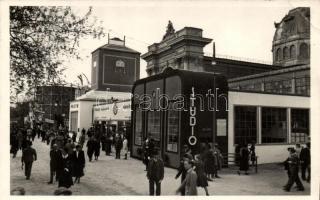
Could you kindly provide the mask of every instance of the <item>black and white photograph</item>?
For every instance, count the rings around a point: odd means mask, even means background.
[[[320,30],[319,1],[185,1],[64,1],[2,1],[0,3],[1,87],[1,113],[0,192],[10,198],[22,195],[30,197],[63,195],[74,196],[167,196],[171,199],[175,196],[212,196],[217,199],[238,196],[276,197],[306,199],[319,199],[319,122],[320,108],[318,56]]]

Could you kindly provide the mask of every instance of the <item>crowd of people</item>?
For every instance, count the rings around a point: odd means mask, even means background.
[[[92,127],[87,130],[83,129],[79,138],[76,142],[77,134],[73,132],[69,132],[67,128],[63,128],[60,126],[57,130],[52,129],[44,130],[42,128],[35,126],[34,128],[26,127],[21,128],[11,127],[10,140],[11,147],[10,151],[14,159],[20,149],[23,153],[21,158],[22,166],[25,170],[25,175],[27,180],[30,179],[33,162],[37,160],[37,155],[36,150],[31,146],[37,137],[42,142],[48,145],[50,149],[50,176],[48,184],[58,183],[58,188],[69,188],[73,185],[80,182],[80,178],[84,176],[84,171],[86,163],[85,154],[82,149],[86,141],[87,153],[90,162],[92,162],[94,154],[94,160],[97,161],[100,155],[100,149],[106,152],[106,155],[110,156],[112,152],[112,149],[115,149],[115,159],[120,159],[120,152],[123,151],[124,159],[127,159],[128,149],[128,141],[124,132],[114,132],[111,127],[106,133],[102,133],[96,130]]]
[[[289,154],[288,158],[284,161],[285,170],[287,170],[288,178],[287,184],[283,186],[283,189],[288,192],[290,191],[294,183],[296,183],[296,188],[300,191],[304,191],[304,187],[299,177],[299,172],[301,168],[301,179],[309,183],[311,178],[310,174],[311,172],[311,168],[310,164],[311,160],[310,147],[310,142],[306,143],[306,147],[302,147],[300,144],[296,144],[295,148],[293,147],[289,147],[288,150]],[[307,171],[307,175],[306,177],[306,173]]]
[[[11,147],[11,152],[14,159],[18,151],[22,151],[21,163],[27,180],[30,179],[33,164],[37,159],[37,151],[31,146],[36,138],[49,146],[50,150],[50,176],[48,184],[58,183],[58,188],[69,188],[73,185],[80,182],[81,177],[85,175],[86,158],[85,153],[82,148],[86,145],[89,162],[98,161],[100,154],[100,150],[104,151],[106,156],[111,156],[112,151],[114,151],[115,159],[121,159],[122,154],[124,159],[128,159],[128,140],[125,132],[116,132],[111,128],[102,133],[92,128],[82,130],[76,142],[77,135],[61,128],[57,130],[50,129],[45,131],[40,128],[36,127],[34,129],[28,128],[12,128],[10,137]],[[205,194],[209,196],[208,188],[209,182],[217,178],[221,178],[219,175],[224,159],[217,143],[211,144],[204,142],[196,153],[191,150],[190,146],[184,144],[182,156],[178,170],[175,179],[181,178],[181,184],[176,191],[177,194],[183,195],[198,195],[198,188],[203,188]],[[289,157],[284,163],[288,176],[288,181],[283,190],[289,191],[295,182],[298,191],[303,191],[304,187],[299,176],[300,168],[301,170],[301,179],[310,183],[310,143],[307,143],[306,148],[297,143],[296,148],[288,147]],[[143,161],[149,183],[149,195],[161,195],[161,183],[164,178],[164,162],[161,158],[160,151],[156,146],[153,138],[147,137],[142,146],[143,154]],[[250,165],[250,160],[252,165],[256,165],[256,160],[255,145],[253,141],[249,148],[247,144],[241,145],[238,151],[238,161],[239,167],[238,174],[240,175],[243,170],[247,176]]]
[[[176,192],[182,196],[189,195],[197,195],[197,187],[204,188],[206,195],[210,196],[207,188],[208,186],[208,182],[215,178],[222,178],[218,175],[218,171],[222,169],[223,157],[217,143],[211,146],[211,145],[207,143],[202,145],[201,153],[197,154],[193,154],[190,147],[188,145],[184,145],[184,149],[183,156],[180,162],[180,165],[178,169],[178,172],[175,177],[177,180],[181,175],[181,184]],[[149,181],[149,195],[161,195],[161,182],[164,177],[164,164],[162,160],[159,155],[159,149],[156,149],[153,138],[147,137],[143,144],[143,157],[144,155],[143,163],[145,164],[147,173],[147,177]]]

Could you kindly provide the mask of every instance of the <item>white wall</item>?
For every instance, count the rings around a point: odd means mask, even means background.
[[[237,92],[229,91],[228,94],[228,106],[229,110],[228,117],[228,153],[235,153],[234,138],[234,106],[240,105],[261,106],[277,107],[290,108],[310,108],[310,98],[308,97],[291,96],[281,95],[254,93]],[[258,157],[259,155],[258,162],[259,164],[265,163],[280,162],[284,161],[288,154],[287,148],[295,146],[293,144],[256,144],[256,153]]]
[[[80,110],[79,115],[78,122],[79,132],[78,132],[79,134],[84,127],[87,131],[90,126],[91,126],[92,122],[92,111],[93,105],[97,102],[93,101],[80,101],[79,112]]]

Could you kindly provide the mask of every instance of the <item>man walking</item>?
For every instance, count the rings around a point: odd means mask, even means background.
[[[304,187],[301,182],[298,174],[299,170],[299,158],[297,154],[295,149],[291,148],[290,151],[290,155],[287,162],[288,162],[289,172],[289,179],[287,183],[284,187],[283,189],[288,192],[289,192],[291,188],[294,183],[295,182],[298,188],[298,191],[304,191]]]
[[[301,169],[301,176],[302,180],[307,180],[305,181],[310,182],[310,142],[307,143],[305,148],[302,148],[300,155]],[[306,179],[306,170],[308,170],[308,176]]]
[[[150,196],[153,196],[154,194],[154,186],[156,186],[156,195],[159,196],[160,196],[161,192],[161,181],[163,180],[164,176],[164,165],[163,161],[159,158],[158,152],[156,149],[152,154],[149,163],[147,172],[147,176],[149,180],[149,192]]]
[[[187,171],[187,173],[186,177],[177,190],[176,193],[179,193],[184,187],[185,191],[185,195],[188,196],[193,195],[197,195],[197,175],[195,171],[193,169],[193,161],[192,161],[188,159],[184,161],[184,166]]]
[[[33,161],[35,161],[37,160],[37,156],[36,151],[35,149],[30,146],[32,146],[32,142],[31,141],[27,141],[26,145],[27,145],[25,149],[23,150],[22,155],[21,161],[22,163],[22,169],[24,164],[25,164],[25,175],[27,180],[31,179],[30,178],[31,172]]]
[[[61,173],[60,165],[61,167],[62,157],[62,153],[59,148],[58,150],[58,146],[57,144],[53,144],[52,149],[50,152],[50,182],[49,180],[48,184],[52,184],[53,182],[53,178],[55,175],[55,179],[57,182],[59,178],[59,174]]]

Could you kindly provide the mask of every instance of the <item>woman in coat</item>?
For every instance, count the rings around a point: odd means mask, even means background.
[[[73,156],[73,177],[75,177],[74,183],[78,182],[79,184],[80,182],[80,178],[85,175],[84,174],[85,160],[84,152],[81,145],[77,145],[76,147],[76,151],[74,151]]]
[[[213,180],[211,179],[215,177],[214,176],[216,168],[216,158],[215,158],[213,150],[209,144],[209,151],[207,152],[207,156],[206,156],[207,158],[204,163],[205,165],[205,170],[207,177],[208,180],[211,181]]]
[[[92,160],[92,157],[94,152],[95,144],[95,142],[91,136],[87,142],[87,146],[86,144],[87,148],[87,154],[89,158],[89,162],[93,161]]]
[[[203,162],[200,158],[200,157],[199,153],[198,155],[195,155],[195,161],[194,165],[195,167],[195,171],[197,175],[197,186],[200,187],[204,188],[205,191],[207,196],[209,196],[208,190],[207,187],[208,186],[207,177],[205,173],[204,167],[204,163]]]
[[[250,154],[248,149],[248,145],[246,144],[244,145],[240,148],[240,166],[238,172],[239,176],[241,173],[241,171],[245,171],[245,174],[248,175],[248,172],[247,172],[249,168],[249,154]]]
[[[65,147],[62,151],[62,161],[61,163],[62,167],[62,171],[59,177],[58,183],[58,187],[63,187],[70,188],[73,184],[72,176],[72,172],[73,164],[71,156],[67,153],[68,149],[66,148]]]
[[[95,160],[98,160],[98,158],[100,154],[100,147],[101,149],[100,141],[96,138],[94,138],[94,152]]]

